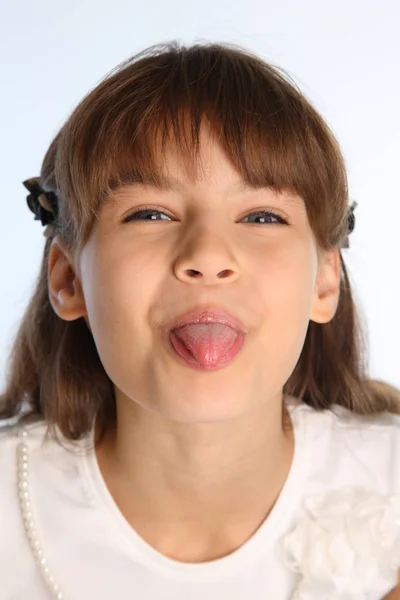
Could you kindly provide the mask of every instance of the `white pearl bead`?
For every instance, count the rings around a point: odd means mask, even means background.
[[[29,448],[26,443],[21,442],[17,448],[17,465],[18,493],[20,504],[21,515],[25,530],[32,553],[43,577],[54,597],[58,600],[63,600],[64,597],[49,568],[37,535],[30,498],[29,481],[29,471],[28,464]],[[18,433],[26,441],[28,434],[25,428]]]

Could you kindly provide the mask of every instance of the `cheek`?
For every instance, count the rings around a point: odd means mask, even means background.
[[[302,350],[307,332],[312,308],[315,271],[312,260],[300,251],[299,255],[292,254],[278,258],[265,261],[263,272],[264,276],[259,277],[255,294],[262,298],[263,311],[261,343],[263,347],[263,353],[269,363],[275,365],[278,373],[289,373],[294,369]]]
[[[288,244],[285,249],[277,248],[276,252],[267,252],[257,258],[256,269],[253,274],[253,278],[256,288],[264,299],[265,306],[273,305],[273,311],[277,318],[308,312],[311,305],[312,296],[315,283],[316,269],[313,259],[306,247],[299,244]]]
[[[159,295],[159,287],[160,283],[157,279],[157,270],[148,261],[140,260],[139,255],[131,254],[128,259],[120,256],[111,251],[107,253],[96,252],[96,260],[87,261],[84,292],[89,319],[93,335],[100,357],[105,365],[111,363],[117,359],[121,360],[125,350],[131,355],[137,352],[146,353],[146,347],[151,345],[148,311]]]

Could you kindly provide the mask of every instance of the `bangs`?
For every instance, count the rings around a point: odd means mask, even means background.
[[[231,45],[207,44],[184,47],[171,43],[151,47],[118,66],[77,107],[65,125],[60,136],[57,153],[56,181],[61,198],[70,204],[70,209],[85,230],[97,215],[101,204],[117,187],[132,182],[141,182],[163,187],[162,163],[169,144],[173,142],[182,159],[182,168],[195,180],[199,166],[199,137],[202,120],[206,119],[212,135],[221,146],[245,183],[255,187],[268,186],[280,191],[287,190],[301,196],[305,203],[311,221],[316,221],[323,215],[333,217],[335,210],[338,222],[344,213],[347,196],[347,183],[344,163],[337,143],[328,126],[283,69],[269,65],[250,53]]]

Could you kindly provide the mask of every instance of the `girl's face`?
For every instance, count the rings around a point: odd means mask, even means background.
[[[76,297],[93,335],[104,368],[115,385],[117,397],[128,399],[171,420],[189,423],[231,419],[279,394],[293,371],[301,353],[310,319],[322,323],[330,321],[337,307],[340,277],[338,252],[319,258],[303,200],[289,192],[278,194],[270,189],[232,191],[241,178],[219,146],[211,139],[204,125],[201,134],[201,155],[203,170],[197,181],[184,175],[179,155],[171,145],[163,166],[165,174],[179,182],[177,189],[161,191],[149,186],[125,186],[113,192],[115,201],[102,206],[100,216],[75,268],[81,287],[81,298]],[[200,303],[217,305],[237,316],[248,328],[244,347],[230,364],[216,371],[198,371],[181,364],[164,340],[162,324]],[[135,211],[146,207],[157,210],[152,221],[143,217],[126,220]],[[253,213],[262,210],[275,213],[264,218]]]

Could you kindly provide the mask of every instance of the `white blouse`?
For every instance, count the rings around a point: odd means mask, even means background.
[[[103,480],[94,452],[76,451],[69,452],[54,441],[44,442],[44,421],[28,425],[25,436],[15,425],[0,429],[0,600],[43,600],[54,598],[65,600],[219,600],[379,600],[395,586],[400,565],[400,415],[386,414],[360,416],[339,406],[319,412],[289,395],[286,399],[294,427],[295,453],[288,477],[272,510],[256,532],[238,549],[223,558],[203,563],[183,563],[164,556],[139,536],[122,515]]]

